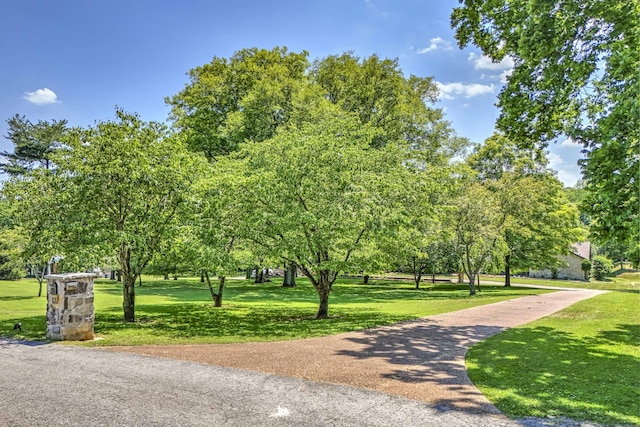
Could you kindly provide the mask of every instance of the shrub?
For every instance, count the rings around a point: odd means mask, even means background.
[[[589,272],[590,272],[592,268],[592,264],[590,260],[588,259],[583,259],[581,264],[581,268],[584,273],[584,280],[589,280]]]
[[[592,267],[592,271],[594,276],[596,280],[604,280],[605,276],[611,272],[613,268],[613,262],[608,258],[604,256],[600,255],[593,258]]]

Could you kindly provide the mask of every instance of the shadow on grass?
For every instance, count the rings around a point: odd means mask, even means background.
[[[227,304],[221,309],[212,308],[212,304],[170,304],[136,305],[136,322],[132,323],[122,322],[122,310],[114,308],[96,313],[95,332],[106,337],[98,345],[110,345],[112,337],[120,345],[153,343],[158,344],[189,342],[268,341],[294,339],[303,336],[321,336],[372,327],[384,323],[391,323],[409,319],[407,315],[390,315],[373,310],[333,309],[330,318],[319,321],[314,319],[316,305],[293,307],[282,304],[257,305]]]
[[[610,344],[637,345],[640,333],[640,325],[616,325],[594,337],[579,340],[571,334],[547,327],[519,328],[506,331],[494,340],[490,339],[475,346],[469,353],[469,376],[502,411],[512,417],[535,416],[540,417],[563,416],[578,420],[589,420],[607,425],[640,424],[640,417],[638,412],[640,373],[640,358],[628,354],[613,352],[605,347]]]
[[[20,301],[25,300],[38,299],[42,297],[34,296],[0,296],[0,301]]]
[[[393,282],[367,285],[338,282],[334,285],[331,295],[331,303],[362,303],[383,302],[396,300],[451,299],[462,299],[469,298],[467,284],[428,284],[416,290],[411,282]],[[250,280],[231,280],[227,282],[224,299],[228,301],[252,303],[318,303],[316,292],[306,279],[299,279],[297,288],[284,288],[278,283],[255,284]],[[141,297],[148,296],[158,296],[168,301],[178,301],[188,303],[209,301],[210,297],[208,288],[193,278],[175,281],[152,281],[141,287],[136,287],[136,295]],[[505,288],[501,286],[485,286],[480,294],[486,296],[519,296],[530,294],[531,290],[524,288]],[[107,294],[122,295],[121,283],[115,282],[102,282],[96,285],[96,290]]]

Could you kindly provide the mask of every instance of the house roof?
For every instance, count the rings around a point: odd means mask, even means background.
[[[574,243],[571,247],[571,252],[580,257],[586,259],[590,259],[591,255],[591,245],[589,241],[585,242],[579,243]]]

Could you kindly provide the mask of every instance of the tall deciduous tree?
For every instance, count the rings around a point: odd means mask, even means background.
[[[498,104],[501,110],[497,126],[521,144],[543,146],[564,134],[585,145],[586,157],[582,169],[588,194],[584,207],[591,217],[591,234],[602,241],[640,242],[640,221],[638,208],[640,189],[640,96],[640,80],[638,76],[640,43],[640,4],[621,0],[568,0],[563,2],[530,0],[461,0],[462,5],[452,12],[451,21],[461,48],[473,43],[493,60],[498,61],[508,56],[513,59],[515,67],[500,95]]]
[[[164,239],[170,238],[196,173],[191,155],[180,140],[171,136],[164,125],[153,122],[144,122],[136,115],[116,110],[116,120],[99,122],[93,127],[71,130],[64,140],[71,149],[56,159],[59,196],[64,194],[64,204],[59,207],[65,211],[64,223],[57,225],[67,243],[67,255],[73,253],[74,248],[100,248],[106,253],[116,255],[122,271],[124,320],[132,323],[135,319],[135,281]]]
[[[403,151],[394,144],[389,144],[383,149],[372,149],[373,130],[369,127],[361,125],[356,117],[323,102],[301,128],[293,127],[277,134],[274,138],[258,144],[249,142],[233,159],[221,159],[216,165],[221,176],[228,177],[225,187],[236,195],[235,209],[243,213],[238,224],[243,237],[262,247],[266,253],[297,265],[301,271],[311,282],[319,297],[318,319],[328,317],[329,295],[339,272],[359,270],[364,267],[355,261],[354,252],[358,251],[365,239],[371,239],[394,219],[397,193],[402,186],[399,182],[402,172]]]
[[[427,106],[437,99],[437,88],[432,79],[414,76],[405,77],[396,60],[384,59],[374,55],[362,59],[350,53],[326,57],[309,64],[307,51],[295,53],[282,46],[269,50],[253,48],[240,50],[229,59],[216,57],[209,63],[189,71],[189,82],[182,91],[165,100],[171,107],[171,117],[177,128],[186,133],[189,144],[194,150],[203,152],[210,158],[231,153],[243,140],[262,141],[272,137],[278,128],[293,122],[298,125],[307,120],[305,112],[315,104],[314,99],[324,98],[344,110],[355,114],[362,124],[367,124],[377,130],[372,146],[377,147],[401,139],[411,142],[415,148],[429,148],[432,155],[442,155],[441,149],[451,135],[451,128],[443,118],[441,110]],[[312,105],[305,105],[295,101],[306,98]]]
[[[476,295],[475,281],[482,270],[494,260],[503,258],[507,250],[504,239],[504,229],[507,217],[501,210],[495,194],[479,182],[473,180],[469,181],[464,181],[464,188],[453,201],[454,210],[449,219],[454,230],[463,269],[469,280],[470,295]]]
[[[504,258],[505,286],[510,286],[510,278],[511,270],[527,270],[531,268],[547,268],[559,266],[560,261],[557,255],[568,253],[571,244],[584,240],[586,233],[580,226],[578,209],[567,198],[561,183],[547,167],[548,162],[544,154],[539,151],[521,148],[502,134],[495,134],[478,147],[468,160],[469,164],[478,173],[477,180],[492,192],[498,203],[498,208],[505,218],[503,233],[504,240],[507,250]]]

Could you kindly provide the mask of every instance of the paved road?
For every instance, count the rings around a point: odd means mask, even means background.
[[[491,426],[504,427],[521,425],[498,415],[477,414],[454,411],[387,394],[345,386],[327,384],[195,363],[131,354],[49,344],[42,345],[0,339],[0,426],[7,426],[320,426]]]

